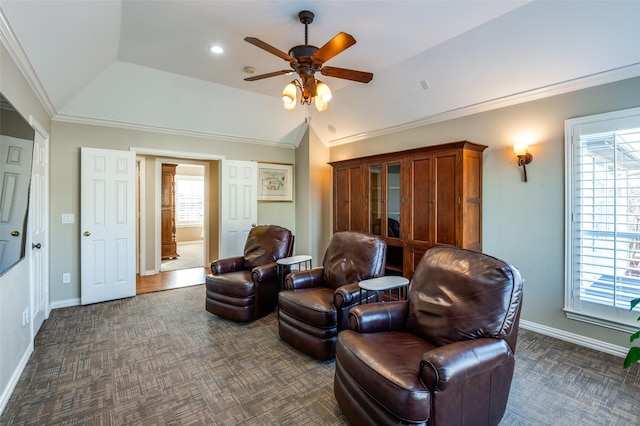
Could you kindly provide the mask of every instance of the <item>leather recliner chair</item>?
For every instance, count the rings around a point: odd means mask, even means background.
[[[216,260],[211,263],[211,274],[206,277],[206,310],[223,318],[239,322],[248,322],[259,318],[271,312],[277,304],[277,296],[279,285],[276,260],[291,256],[293,251],[294,237],[290,230],[276,225],[262,225],[252,228],[248,235],[243,256]]]
[[[514,357],[523,289],[523,281],[517,269],[502,261],[481,253],[449,247],[437,247],[428,250],[417,266],[408,291],[408,300],[359,305],[350,311],[350,330],[340,331],[337,344],[334,394],[340,407],[352,424],[487,425],[498,425],[505,412],[515,364]]]
[[[292,272],[286,277],[284,290],[280,292],[278,302],[279,310],[278,320],[280,337],[297,349],[319,360],[326,360],[335,358],[335,347],[338,331],[348,326],[348,310],[360,301],[360,290],[358,285],[360,281],[384,275],[386,256],[386,243],[380,238],[374,235],[357,232],[346,231],[335,233],[332,237],[324,256],[322,266],[303,271]]]

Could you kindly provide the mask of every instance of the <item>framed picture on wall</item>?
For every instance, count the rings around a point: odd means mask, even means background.
[[[258,201],[293,201],[293,164],[271,163],[258,163]]]

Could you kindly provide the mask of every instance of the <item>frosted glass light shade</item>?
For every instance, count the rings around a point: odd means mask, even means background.
[[[319,95],[314,98],[315,106],[318,112],[321,112],[327,110],[328,106],[328,102],[323,102]]]
[[[524,144],[514,144],[514,152],[517,156],[526,155],[528,148],[528,146]]]
[[[321,99],[321,101],[325,103],[329,101],[331,99],[332,95],[330,88],[325,83],[318,81],[318,83],[316,87],[316,97]]]
[[[297,91],[297,89],[294,83],[288,83],[283,90],[282,94],[282,98],[285,105],[290,104],[294,105],[295,108],[295,106]]]

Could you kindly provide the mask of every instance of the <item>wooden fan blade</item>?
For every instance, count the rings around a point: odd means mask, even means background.
[[[354,37],[344,32],[340,32],[311,56],[311,60],[314,62],[324,63],[356,43]]]
[[[244,40],[255,46],[260,48],[285,60],[290,61],[294,60],[294,58],[282,51],[255,37],[245,37]]]
[[[373,73],[367,72],[359,71],[348,69],[333,67],[323,67],[320,71],[322,75],[339,78],[350,80],[358,82],[367,83],[371,81],[373,77]]]
[[[254,81],[263,79],[277,76],[286,74],[294,72],[291,70],[279,70],[281,71],[277,71],[265,74],[244,78],[245,81]]]

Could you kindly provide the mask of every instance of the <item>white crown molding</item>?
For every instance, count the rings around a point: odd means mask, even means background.
[[[28,58],[11,27],[1,7],[0,8],[0,39],[8,51],[12,58],[32,89],[50,118],[56,114],[55,108],[50,100]]]
[[[572,333],[524,320],[520,320],[520,324],[521,328],[525,329],[562,340],[568,342],[609,354],[623,358],[627,356],[628,348],[610,344],[605,342]]]
[[[151,155],[157,157],[172,158],[176,158],[207,161],[205,160],[224,160],[227,156],[222,155],[195,153],[191,152],[157,149],[142,147],[135,147],[133,146],[128,149],[140,155]]]
[[[185,130],[156,126],[146,125],[116,120],[97,119],[60,114],[53,116],[53,121],[109,127],[149,132],[204,138],[228,142],[233,142],[253,144],[284,148],[295,149],[297,145],[275,141],[269,141],[257,139],[241,137],[230,135],[218,134],[211,132]]]
[[[630,65],[551,85],[518,93],[511,95],[428,116],[408,123],[327,141],[326,145],[333,147],[375,137],[432,124],[505,107],[550,97],[635,77],[640,76],[640,62]]]

